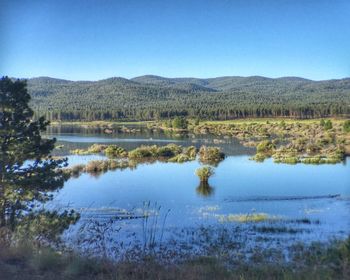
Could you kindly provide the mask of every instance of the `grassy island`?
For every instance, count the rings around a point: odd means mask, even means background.
[[[285,119],[248,119],[243,120],[219,121],[205,121],[199,122],[195,120],[188,121],[187,131],[199,135],[209,134],[237,138],[244,146],[256,147],[257,154],[251,158],[259,162],[271,157],[277,163],[297,164],[295,163],[313,164],[338,163],[343,161],[345,157],[350,154],[350,121],[342,119],[315,119],[307,120]],[[165,130],[169,129],[162,123],[151,123],[151,127]]]

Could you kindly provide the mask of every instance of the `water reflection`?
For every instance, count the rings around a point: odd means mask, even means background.
[[[205,181],[201,181],[197,188],[196,189],[197,194],[202,197],[209,197],[215,194],[215,190],[209,183]]]
[[[93,206],[98,209],[108,208],[113,200],[114,207],[125,209],[133,209],[142,208],[142,201],[156,201],[165,209],[171,209],[171,213],[167,219],[165,226],[170,230],[176,228],[181,229],[195,224],[216,225],[220,216],[236,218],[240,214],[246,215],[253,211],[282,218],[283,223],[301,220],[311,221],[310,239],[315,240],[349,232],[350,226],[349,222],[350,168],[349,161],[333,165],[297,165],[275,164],[272,159],[265,160],[263,164],[249,160],[251,154],[255,153],[254,149],[244,147],[234,138],[227,139],[209,135],[186,135],[179,144],[185,147],[194,145],[198,148],[203,145],[220,147],[227,157],[215,168],[216,175],[209,180],[212,185],[199,182],[194,170],[202,166],[197,160],[180,164],[157,161],[151,164],[139,163],[135,171],[129,168],[112,170],[94,177],[84,172],[79,178],[73,178],[67,181],[63,189],[56,195],[53,203],[72,204],[77,209]],[[77,131],[73,128],[66,130],[62,126],[60,131],[48,131],[48,136],[55,137],[65,146],[56,152],[62,154],[78,148],[86,148],[106,138],[127,150],[133,149],[141,145],[165,145],[173,139],[161,132],[155,132],[147,129],[133,133],[121,133],[113,135],[102,134],[92,130],[85,134],[83,129]],[[106,160],[103,155],[68,155],[70,165],[85,164],[92,160]],[[340,194],[340,197],[327,198],[329,194]],[[211,209],[204,213],[197,210],[202,208]],[[133,231],[136,225],[132,224],[129,231]],[[225,142],[215,141],[220,138]],[[305,197],[313,199],[299,199]]]
[[[55,150],[53,154],[59,156],[64,156],[70,154],[70,150],[79,149],[86,149],[95,143],[116,144],[127,150],[131,150],[143,145],[157,145],[162,146],[171,143],[176,143],[185,147],[194,145],[198,148],[203,145],[220,147],[223,152],[227,155],[253,155],[255,152],[255,148],[245,147],[235,138],[226,138],[221,136],[205,135],[194,135],[190,133],[178,134],[157,130],[153,130],[141,125],[128,126],[126,127],[135,129],[134,133],[129,133],[121,131],[115,131],[111,134],[104,133],[102,128],[96,127],[89,127],[69,125],[56,125],[48,127],[45,137],[55,137],[60,148]]]

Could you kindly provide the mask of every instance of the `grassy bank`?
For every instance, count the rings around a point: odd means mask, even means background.
[[[263,279],[349,279],[350,273],[350,239],[343,241],[334,241],[329,244],[315,243],[307,246],[296,243],[291,249],[289,261],[281,260],[279,256],[283,253],[279,251],[270,252],[267,248],[255,248],[253,259],[248,262],[243,261],[232,263],[224,263],[220,256],[193,256],[177,262],[164,263],[157,261],[157,257],[145,254],[141,260],[126,259],[119,261],[113,261],[102,258],[91,258],[70,252],[59,252],[49,248],[37,248],[27,245],[20,245],[16,247],[2,247],[0,253],[0,273],[1,279],[26,279],[30,280],[39,279],[167,279],[181,279],[185,280],[204,279],[230,279],[234,280]]]
[[[50,125],[56,126],[57,125],[69,125],[84,126],[95,127],[104,126],[123,125],[145,125],[150,124],[155,122],[153,121],[71,121],[73,122],[65,121],[52,121],[51,123],[50,121]]]

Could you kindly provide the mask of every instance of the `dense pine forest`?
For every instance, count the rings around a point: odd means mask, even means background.
[[[175,116],[217,120],[254,117],[274,117],[311,118],[341,116],[350,116],[350,78],[336,80],[314,81],[296,77],[286,77],[273,79],[259,76],[245,77],[221,77],[208,79],[186,78],[167,78],[148,75],[131,79],[113,78],[97,81],[72,81],[43,77],[28,79],[28,90],[32,97],[31,105],[37,116],[43,115],[50,120],[74,121],[115,120],[150,120],[171,118]]]

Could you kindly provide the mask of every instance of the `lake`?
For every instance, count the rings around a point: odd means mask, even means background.
[[[114,225],[121,229],[113,240],[135,242],[145,238],[145,230],[153,231],[164,240],[188,240],[188,232],[197,232],[206,227],[234,230],[237,239],[248,241],[254,245],[257,241],[282,246],[300,241],[307,242],[328,240],[332,238],[342,238],[350,234],[350,161],[333,165],[275,164],[271,159],[260,163],[250,160],[256,149],[242,146],[237,139],[224,137],[167,134],[157,131],[151,131],[141,125],[134,133],[105,134],[101,129],[69,126],[49,127],[46,137],[56,137],[61,148],[54,153],[67,156],[71,166],[92,160],[106,158],[102,155],[92,155],[82,156],[69,154],[69,149],[85,148],[95,143],[116,144],[127,149],[133,149],[140,145],[164,145],[171,143],[185,146],[194,145],[198,147],[202,145],[220,146],[227,157],[215,169],[215,175],[209,179],[209,185],[201,186],[194,170],[202,165],[197,161],[182,163],[166,163],[160,162],[139,164],[135,169],[109,171],[98,176],[83,173],[80,177],[69,179],[51,202],[49,207],[72,208],[82,213],[81,221],[64,235],[69,242],[74,243],[79,227],[83,221],[97,221],[104,222],[117,217]],[[145,229],[145,213],[149,214],[149,221],[153,228]],[[253,222],[250,218],[260,214],[261,220]]]

